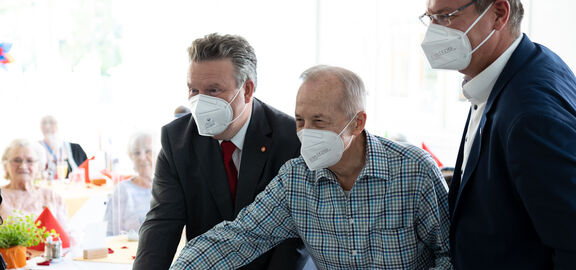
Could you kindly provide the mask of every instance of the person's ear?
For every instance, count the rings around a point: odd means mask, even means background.
[[[251,101],[254,93],[255,88],[255,84],[254,83],[251,79],[247,79],[245,83],[243,85],[244,91],[244,95],[245,103],[247,103]]]
[[[357,135],[361,134],[365,127],[366,121],[367,116],[365,111],[360,111],[360,112],[356,114],[355,118],[353,121],[353,132],[352,130],[353,135]]]
[[[509,19],[510,13],[510,5],[508,1],[506,0],[496,0],[493,5],[493,7],[495,10],[496,17],[495,20],[494,29],[497,31],[501,31],[507,24]]]

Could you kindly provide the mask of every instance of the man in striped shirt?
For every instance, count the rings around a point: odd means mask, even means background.
[[[315,66],[304,72],[296,103],[297,132],[302,144],[301,156],[287,162],[263,192],[259,194],[254,202],[242,210],[234,221],[220,223],[204,234],[190,241],[182,251],[172,269],[235,269],[249,262],[287,238],[300,237],[304,242],[317,267],[321,269],[451,269],[448,246],[448,230],[447,187],[439,170],[430,156],[417,147],[395,143],[371,134],[364,129],[367,117],[365,110],[366,93],[361,79],[354,73],[342,68],[327,66]]]

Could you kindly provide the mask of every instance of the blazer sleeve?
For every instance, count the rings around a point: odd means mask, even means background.
[[[559,115],[531,114],[522,116],[512,124],[507,141],[507,160],[510,170],[511,178],[534,226],[543,243],[553,249],[555,254],[554,261],[556,269],[576,269],[576,224],[576,127],[573,120],[573,116],[567,118]]]
[[[143,270],[168,269],[172,261],[178,245],[185,224],[186,212],[186,205],[182,187],[177,177],[170,146],[169,136],[165,126],[162,131],[162,149],[159,154],[156,166],[155,178],[153,182],[151,206],[145,220],[140,229],[137,254],[133,265],[133,269]]]

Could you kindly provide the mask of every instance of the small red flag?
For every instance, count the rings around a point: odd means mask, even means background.
[[[422,142],[422,149],[423,149],[429,153],[435,161],[440,169],[441,167],[442,169],[443,165],[442,162],[432,153],[426,145]]]

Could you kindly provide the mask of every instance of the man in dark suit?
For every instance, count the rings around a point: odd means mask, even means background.
[[[257,194],[264,189],[284,162],[299,155],[300,144],[297,137],[294,119],[253,97],[256,86],[256,57],[253,49],[244,38],[238,36],[211,34],[194,41],[189,49],[191,63],[188,76],[189,95],[192,113],[175,120],[162,128],[162,149],[159,155],[152,189],[153,197],[150,210],[141,229],[138,249],[133,269],[168,269],[173,259],[184,225],[188,240],[203,233],[224,220],[233,220],[241,209],[252,202]],[[301,269],[308,257],[301,240],[296,238],[285,241],[244,268],[249,269]]]
[[[519,0],[429,0],[427,13],[421,17],[432,22],[422,46],[433,68],[457,69],[465,75],[464,94],[472,104],[461,143],[449,196],[451,219],[450,245],[455,269],[576,269],[576,79],[573,73],[559,57],[544,46],[534,43],[520,30],[523,8]],[[470,41],[468,46],[461,45],[462,40]],[[444,33],[445,38],[440,38],[436,33]],[[458,34],[450,42],[453,33]]]

